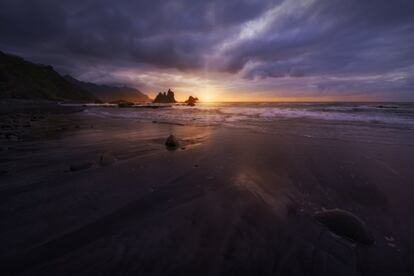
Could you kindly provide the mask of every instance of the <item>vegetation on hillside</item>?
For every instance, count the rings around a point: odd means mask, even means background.
[[[36,64],[26,61],[22,58],[0,52],[0,98],[36,99],[40,99],[58,101],[84,101],[86,102],[97,101],[97,98],[82,88],[69,82],[57,73],[51,66]]]

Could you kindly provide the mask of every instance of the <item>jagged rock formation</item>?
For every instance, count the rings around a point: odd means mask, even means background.
[[[71,101],[92,102],[99,100],[82,88],[69,82],[55,71],[52,66],[31,63],[17,56],[6,54],[0,51],[0,98],[30,99],[58,101]]]
[[[189,96],[189,98],[184,102],[188,104],[187,105],[191,106],[195,106],[195,105],[199,99],[197,97]]]
[[[156,103],[176,103],[175,96],[174,97],[174,92],[170,89],[169,88],[168,92],[159,92],[157,96],[156,97],[153,102]]]

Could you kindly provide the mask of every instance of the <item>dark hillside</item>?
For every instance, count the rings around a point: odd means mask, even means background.
[[[0,98],[35,99],[40,99],[58,101],[81,101],[88,102],[95,101],[98,99],[82,88],[69,82],[55,71],[52,66],[36,64],[26,61],[22,58],[0,52]]]

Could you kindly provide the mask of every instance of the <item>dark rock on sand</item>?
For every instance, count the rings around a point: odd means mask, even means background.
[[[100,158],[99,164],[102,166],[107,166],[111,165],[116,162],[115,158],[112,156],[108,154],[103,154]]]
[[[80,163],[72,164],[70,167],[70,171],[74,172],[77,171],[89,169],[91,166],[92,168],[92,163],[90,162],[82,162]]]
[[[179,142],[174,135],[170,135],[167,139],[165,143],[165,145],[167,148],[174,149],[178,147],[179,147]]]
[[[329,229],[329,230],[335,234],[349,239],[357,243],[368,245],[372,245],[374,243],[374,239],[372,234],[365,223],[358,217],[354,214],[348,211],[339,209],[332,209],[314,213],[314,218]]]

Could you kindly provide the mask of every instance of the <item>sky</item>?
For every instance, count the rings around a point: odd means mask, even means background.
[[[51,64],[60,74],[69,74],[81,80],[105,84],[132,86],[151,96],[172,87],[180,100],[191,94],[205,101],[288,101],[292,100],[321,101],[414,101],[414,0],[216,0],[210,1],[188,0],[116,0],[0,0],[0,50],[21,56],[36,63]]]

